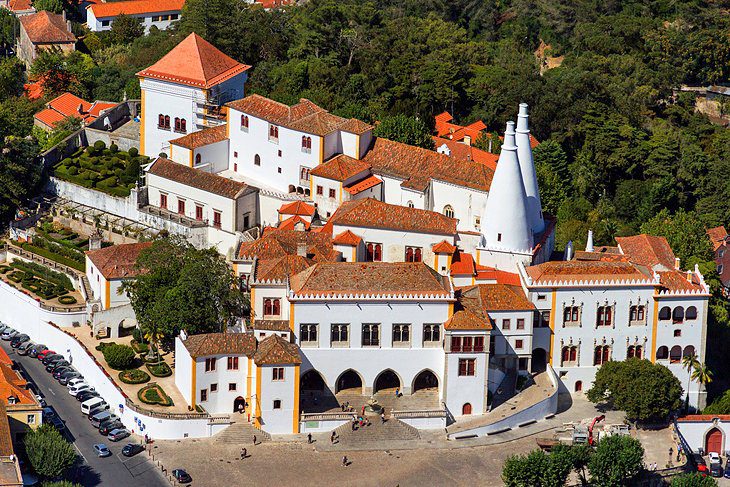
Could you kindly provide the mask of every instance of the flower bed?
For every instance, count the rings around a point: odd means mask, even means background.
[[[127,384],[140,384],[148,382],[151,378],[150,375],[143,371],[138,369],[132,369],[130,370],[121,371],[118,376],[121,381]]]
[[[172,370],[166,362],[162,361],[155,364],[147,363],[145,364],[146,368],[150,371],[151,374],[157,377],[167,377],[172,375]]]
[[[68,305],[75,304],[77,303],[77,299],[73,296],[67,295],[63,295],[65,296],[60,296],[57,301],[61,304]]]
[[[157,383],[150,383],[139,390],[137,395],[139,400],[147,404],[166,406],[173,406],[174,404],[172,400]]]
[[[137,353],[141,355],[144,354],[148,353],[149,349],[149,347],[147,344],[141,343],[136,340],[133,339],[130,344],[135,351]]]
[[[5,274],[10,270],[11,270],[11,267],[7,265],[4,265],[0,266],[0,273]]]

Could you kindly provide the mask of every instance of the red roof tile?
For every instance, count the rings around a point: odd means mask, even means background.
[[[713,246],[713,251],[715,251],[720,247],[725,244],[728,234],[724,226],[720,226],[706,230],[707,234],[711,241]]]
[[[115,17],[122,14],[127,15],[135,15],[148,13],[169,12],[178,12],[182,10],[185,0],[131,0],[127,1],[110,2],[93,4],[88,7],[97,19],[109,17]]]
[[[248,70],[250,66],[239,63],[222,52],[198,35],[193,32],[155,64],[137,73],[139,77],[150,78],[204,88],[209,88]]]
[[[191,133],[182,137],[171,140],[170,143],[171,144],[188,149],[195,149],[223,141],[227,139],[227,130],[225,125],[219,125],[219,126],[207,128]]]
[[[726,414],[697,414],[693,415],[687,415],[676,418],[678,422],[708,422],[712,421],[717,418],[723,421],[730,421],[730,415]]]
[[[475,275],[476,273],[475,261],[472,255],[464,252],[458,252],[453,257],[450,271],[451,275]]]
[[[521,286],[521,282],[519,274],[503,271],[492,268],[476,265],[476,279],[479,281],[490,280],[488,281],[494,280],[496,283],[501,284],[517,286]]]
[[[374,187],[382,183],[382,180],[376,176],[371,175],[361,180],[344,187],[342,188],[350,194],[355,195]]]
[[[337,260],[339,253],[333,250],[331,236],[324,233],[305,232],[290,230],[271,229],[265,232],[261,238],[253,241],[241,243],[237,252],[237,259],[242,260],[250,260],[256,257],[260,259],[274,259],[289,255],[296,255],[300,244],[306,245],[306,254],[316,261],[332,261]]]
[[[454,314],[444,324],[445,329],[452,330],[492,330],[491,320],[485,309],[478,286],[470,286],[472,287],[460,288],[456,290],[457,301],[454,306]]]
[[[140,273],[136,267],[136,261],[142,251],[152,245],[151,241],[142,243],[122,244],[95,250],[86,251],[86,255],[98,270],[107,280],[136,277]]]
[[[653,268],[657,266],[661,266],[668,270],[674,269],[675,265],[675,256],[665,237],[642,234],[629,237],[616,237],[617,242],[624,255],[628,256],[631,262]]]
[[[182,343],[193,358],[217,355],[245,355],[249,357],[253,357],[257,347],[257,343],[256,339],[252,334],[246,333],[209,333],[207,334],[189,335]]]
[[[305,270],[314,264],[314,260],[298,255],[287,255],[277,259],[263,259],[257,261],[254,269],[253,276],[254,280],[258,282],[283,282],[288,278]]]
[[[317,166],[310,171],[311,175],[342,182],[363,172],[369,172],[370,166],[362,161],[353,158],[343,154],[340,154]]]
[[[559,281],[565,282],[588,281],[604,281],[613,282],[629,280],[651,282],[652,278],[650,269],[626,262],[613,262],[593,261],[589,262],[579,261],[552,261],[528,267],[526,271],[535,283]]]
[[[303,201],[294,201],[294,202],[283,204],[278,211],[280,215],[294,215],[313,216],[315,212],[315,207]]]
[[[375,228],[422,233],[427,234],[456,235],[457,220],[435,212],[402,206],[389,204],[370,198],[344,202],[330,219],[333,225]]]
[[[456,251],[456,247],[447,241],[443,240],[436,244],[431,248],[434,253],[441,253],[452,254]]]
[[[31,42],[35,44],[39,44],[76,43],[76,37],[69,30],[67,24],[62,15],[51,13],[47,11],[42,11],[37,13],[20,16],[19,20],[22,28],[26,33]]]
[[[479,284],[478,286],[484,308],[488,311],[534,310],[535,306],[525,295],[522,288],[520,286],[500,284]]]
[[[166,158],[158,157],[147,172],[156,176],[173,181],[211,193],[231,199],[235,199],[241,196],[249,188],[245,183],[220,176],[174,162]]]
[[[272,334],[267,337],[258,344],[258,348],[254,356],[254,362],[258,365],[298,365],[302,362],[298,346],[288,341],[276,334]]]
[[[30,11],[34,10],[31,0],[9,0],[8,5],[9,9],[14,12]]]
[[[450,151],[450,157],[460,160],[472,161],[484,164],[494,171],[496,168],[499,155],[490,153],[460,142],[438,137],[433,137],[434,142],[437,149],[444,145],[448,147]]]
[[[294,215],[279,222],[277,229],[282,230],[298,230],[297,227],[301,225],[302,232],[303,231],[309,230],[311,224],[309,221],[305,220],[298,215]]]
[[[40,111],[34,115],[34,118],[50,128],[55,128],[56,125],[68,117],[54,110],[46,108]]]
[[[341,233],[334,237],[333,244],[342,245],[353,246],[357,246],[363,240],[358,236],[351,231],[347,230]]]

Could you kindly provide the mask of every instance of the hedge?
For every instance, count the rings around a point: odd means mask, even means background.
[[[85,272],[85,263],[80,263],[67,257],[65,257],[56,253],[28,243],[21,243],[20,245],[23,249],[59,263],[83,272]]]
[[[123,383],[130,384],[140,384],[148,382],[151,378],[149,374],[141,370],[137,369],[132,369],[126,370],[120,372],[118,377]]]
[[[58,297],[58,303],[68,305],[72,304],[76,304],[77,303],[77,299],[73,296],[65,295],[66,296],[62,296]]]
[[[94,348],[98,351],[102,351],[103,353],[104,348],[105,348],[111,345],[115,345],[115,343],[113,342],[101,342]]]
[[[138,392],[138,397],[143,403],[150,404],[157,404],[163,406],[173,406],[174,404],[171,399],[158,384],[152,383],[141,388]]]
[[[70,291],[74,289],[74,287],[70,279],[66,274],[52,270],[43,265],[31,262],[26,262],[18,259],[14,259],[11,265],[15,268],[26,272],[26,273],[57,285],[58,286]]]
[[[146,363],[145,366],[149,370],[151,374],[157,377],[167,377],[172,375],[172,370],[166,362],[163,361],[155,364]]]
[[[136,355],[133,349],[127,345],[111,344],[103,348],[102,353],[108,365],[115,370],[121,370],[130,369],[134,363]]]
[[[148,344],[140,343],[136,340],[132,340],[130,344],[137,354],[144,354],[149,352],[149,348]]]

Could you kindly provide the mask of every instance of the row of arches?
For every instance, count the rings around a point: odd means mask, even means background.
[[[683,306],[677,306],[672,309],[668,306],[665,306],[660,309],[658,319],[664,321],[671,319],[673,323],[682,323],[686,320],[695,320],[698,314],[696,306],[691,306],[685,309]]]
[[[694,346],[690,345],[683,348],[677,344],[670,349],[666,346],[661,346],[657,349],[656,358],[658,360],[664,360],[669,359],[670,363],[677,363],[681,361],[683,357],[691,356],[695,354],[695,350]]]
[[[361,375],[353,369],[348,369],[341,373],[335,382],[335,394],[346,391],[350,393],[362,394],[365,384]],[[373,393],[385,390],[403,389],[404,385],[399,375],[391,369],[386,369],[378,374],[373,383]],[[300,390],[305,391],[324,391],[328,388],[322,375],[316,369],[311,369],[300,377]],[[438,378],[434,372],[428,369],[424,369],[415,376],[411,385],[412,393],[426,389],[438,389],[439,385]]]

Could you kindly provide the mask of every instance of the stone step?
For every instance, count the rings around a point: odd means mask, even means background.
[[[403,422],[393,418],[387,419],[386,423],[381,423],[380,418],[372,417],[370,426],[365,426],[353,431],[350,422],[339,427],[334,431],[339,437],[339,443],[345,445],[351,445],[367,443],[373,443],[385,441],[404,441],[420,439],[420,435],[417,429]]]
[[[256,442],[258,443],[271,440],[271,436],[266,432],[245,421],[233,423],[221,432],[214,436],[215,441],[222,444],[245,445],[249,445],[253,444],[253,437],[256,436]]]

